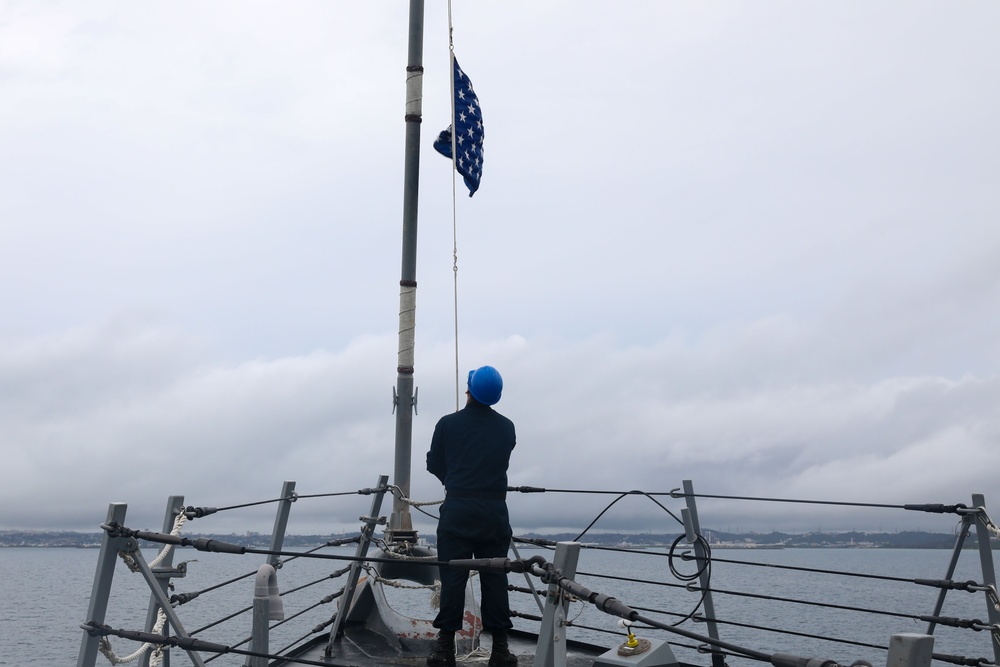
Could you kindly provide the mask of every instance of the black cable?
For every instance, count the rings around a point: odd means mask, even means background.
[[[440,517],[429,512],[420,507],[414,506],[413,505],[413,509],[415,509],[426,516],[434,520],[439,521]]]
[[[295,588],[279,593],[280,598],[286,596],[330,579],[334,579],[348,572],[350,567],[337,571],[318,579],[304,584]],[[227,616],[221,618],[190,633],[192,636],[202,632],[215,626],[230,620],[251,610],[252,610],[252,605],[241,609]],[[310,609],[330,601],[324,598],[324,601],[314,604]],[[329,597],[333,599],[336,595]]]
[[[818,635],[789,630],[760,626],[715,618],[716,619],[698,618],[699,622],[712,620],[716,623],[780,634],[825,641],[852,646],[888,651],[889,647],[885,645],[867,643],[822,635]],[[984,667],[989,664],[984,658],[968,658],[964,656],[957,656],[945,654],[932,653],[932,659],[963,665],[977,665]],[[927,617],[921,617],[922,621]]]
[[[715,562],[767,568],[772,569],[836,575],[848,577],[861,578],[904,583],[914,583],[922,585],[930,585],[929,580],[910,579],[888,575],[878,575],[867,573],[862,573],[796,566],[735,560],[722,558],[714,558]],[[683,557],[689,560],[700,560],[699,556],[693,555]],[[654,552],[650,552],[654,555],[664,555]]]
[[[786,503],[822,505],[892,509],[900,509],[912,511],[920,511],[934,513],[959,513],[967,507],[962,504],[953,505],[933,504],[890,504],[838,501],[830,501],[761,497],[736,496],[694,493],[690,494],[682,493],[679,489],[675,489],[670,492],[672,498],[704,498]]]
[[[188,633],[192,636],[194,636],[223,623],[252,610],[252,605],[247,607],[246,607],[195,630]]]
[[[805,638],[822,640],[859,647],[877,649],[887,651],[889,646],[867,643],[843,639],[827,636],[823,636],[802,632],[761,626],[733,621],[729,621],[716,618],[711,619],[704,617],[696,619],[700,622],[706,622],[711,621],[721,624],[768,632]]]
[[[624,491],[602,490],[568,489],[553,489],[527,486],[515,487],[507,486],[507,492],[530,493],[569,493],[599,495],[635,495],[658,496],[673,496],[673,492],[648,492],[637,490]]]
[[[693,575],[683,575],[674,566],[674,554],[676,547],[686,535],[682,534],[675,539],[668,551],[669,558],[668,563],[671,572],[679,581],[691,581],[700,577],[703,573],[707,572],[706,585],[699,599],[689,613],[683,618],[677,622],[678,625],[694,615],[702,606],[707,595],[707,591],[710,587],[711,569],[711,549],[707,541],[700,535],[696,536],[697,541],[702,544],[707,556],[706,560]],[[683,521],[650,494],[639,490],[634,490],[622,494],[606,506],[573,541],[578,542],[613,505],[629,495],[642,495],[648,498],[662,509],[678,523],[683,525]]]
[[[252,576],[256,576],[257,571],[255,570],[223,582],[200,590],[192,593],[184,593],[172,595],[170,601],[179,605],[182,605],[195,599],[205,593],[236,583]],[[280,569],[284,564],[292,561],[302,556],[296,555],[279,562],[278,569]],[[316,547],[305,552],[306,554],[310,554],[332,544],[328,542],[323,545]],[[327,578],[334,578],[345,572],[330,574]],[[350,541],[356,541],[357,538],[350,538]]]
[[[312,494],[299,494],[297,498],[306,499],[330,497],[335,497],[351,495],[370,495],[377,492],[387,490],[385,489],[378,489],[366,488],[353,491]]]
[[[202,507],[186,506],[184,513],[188,519],[200,518],[219,512],[291,500],[293,503],[299,499],[305,499],[354,495],[370,495],[374,493],[387,491],[385,487],[376,489],[370,488],[359,489],[355,491],[314,494],[304,494],[292,493],[292,495],[273,499],[251,502],[218,508],[210,507]]]
[[[415,510],[436,521],[440,521],[440,517],[425,510],[420,506],[415,504],[403,494],[402,490],[396,485],[389,485],[388,489],[391,491],[394,497],[398,496],[400,500],[410,501],[408,504]]]
[[[921,616],[917,615],[844,605],[783,597],[713,588],[712,592],[718,594],[789,603],[831,609],[837,609],[847,611],[855,611],[914,620],[921,620]]]
[[[533,538],[514,536],[511,538],[516,542],[533,545],[550,550],[554,549],[558,543],[555,541],[544,538]]]
[[[641,554],[656,555],[660,556],[665,555],[657,552],[652,552],[642,549],[637,549],[625,547],[615,547],[591,544],[581,544],[581,549],[585,550],[618,552],[618,553]]]
[[[345,544],[356,543],[360,542],[360,536],[354,536],[350,538],[344,538],[337,540],[332,540],[307,550],[303,554],[311,554],[327,547],[343,546]],[[279,560],[276,569],[280,569],[285,564],[295,560],[302,556],[296,555],[283,560]]]
[[[654,494],[649,493],[639,490],[633,490],[626,492],[617,492],[619,496],[605,507],[591,522],[573,541],[579,541],[611,507],[624,498],[630,495],[642,495],[648,498],[671,516],[674,520],[683,525],[682,521],[667,508],[653,497]],[[608,492],[598,492],[602,494]]]
[[[666,492],[649,492],[636,490],[624,491],[573,489],[557,489],[533,487],[508,487],[508,491],[527,493],[562,493],[612,495],[627,495],[666,496],[677,499],[689,497],[702,498],[761,501],[812,504],[836,505],[900,509],[905,509],[907,505],[891,505],[885,504],[810,500],[736,496],[708,494],[686,494],[677,489]]]
[[[184,593],[172,595],[170,599],[171,603],[182,605],[204,594],[243,580],[255,575],[256,570],[234,578],[192,593]]]
[[[839,501],[830,501],[760,497],[732,496],[721,495],[672,493],[671,496],[677,498],[688,497],[754,501],[787,503],[841,506],[878,508],[893,509],[905,509],[905,505]]]
[[[621,491],[590,490],[578,489],[552,489],[537,487],[523,486],[521,487],[508,487],[508,491],[524,493],[565,493],[588,494],[624,495],[669,496],[676,499],[691,497],[691,498],[705,498],[803,504],[894,509],[901,509],[909,511],[919,511],[931,513],[951,513],[960,514],[967,513],[967,506],[963,504],[949,505],[928,503],[916,504],[893,504],[797,499],[762,497],[735,496],[716,494],[684,493],[678,488],[669,492]]]
[[[742,656],[766,662],[771,662],[772,655],[763,652],[707,637],[698,634],[672,625],[668,625],[641,615],[636,612],[632,616],[631,620],[635,621],[637,620],[654,627],[698,641],[701,641],[714,647],[719,647],[731,651],[733,651]]]
[[[280,593],[280,596],[286,596],[321,583],[327,582],[328,580],[335,579],[345,574],[350,571],[351,567],[347,567],[336,571],[312,581],[306,583],[299,586]]]

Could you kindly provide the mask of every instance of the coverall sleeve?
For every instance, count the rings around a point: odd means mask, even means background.
[[[445,460],[440,423],[435,428],[431,443],[430,449],[427,454],[427,470],[438,478],[444,484],[447,468]]]

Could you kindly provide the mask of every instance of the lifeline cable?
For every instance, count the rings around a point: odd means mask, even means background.
[[[216,590],[243,580],[256,575],[258,571],[252,571],[245,574],[192,593],[183,593],[172,595],[169,601],[182,605],[197,598],[202,594]],[[318,550],[327,546],[337,546],[328,542],[323,545],[306,551],[305,554],[310,554]],[[349,568],[345,568],[345,570],[335,572],[324,578],[334,578],[341,575],[346,572]],[[291,557],[279,562],[279,567],[296,559],[302,555]],[[356,541],[356,538],[350,538],[348,542]]]
[[[228,506],[219,508],[211,507],[201,507],[187,506],[183,512],[189,520],[206,516],[219,512],[285,501],[295,502],[299,499],[303,499],[352,495],[369,495],[386,489],[363,488],[356,491],[315,494],[303,494],[293,493],[289,496]]]
[[[713,557],[714,562],[766,568],[776,570],[782,570],[821,574],[826,574],[846,577],[891,582],[913,584],[941,589],[956,590],[962,590],[972,593],[986,591],[987,587],[973,580],[959,581],[940,579],[910,578],[876,574],[787,565],[737,560]],[[701,557],[694,555],[683,555],[684,560],[701,560]],[[654,556],[661,556],[668,555],[654,552],[642,552]]]
[[[676,623],[676,626],[694,616],[704,603],[710,589],[711,573],[711,548],[707,540],[701,535],[695,535],[696,541],[702,545],[706,555],[705,561],[692,575],[686,575],[679,572],[674,565],[674,553],[678,544],[686,535],[682,534],[674,540],[668,551],[668,562],[669,568],[674,577],[681,581],[692,581],[706,574],[706,585],[703,589],[700,597],[687,615]],[[641,495],[645,496],[680,524],[683,525],[683,521],[651,495],[639,490],[633,490],[622,494],[606,506],[573,541],[578,542],[612,506],[627,496],[632,495]]]
[[[703,498],[756,501],[799,504],[898,509],[931,513],[947,513],[962,514],[978,512],[976,509],[970,509],[964,504],[949,505],[933,503],[911,504],[887,504],[879,503],[778,498],[722,495],[718,494],[687,494],[676,488],[668,492],[625,491],[574,489],[552,489],[540,487],[522,486],[520,487],[508,487],[508,492],[531,493],[574,493],[578,494],[631,495],[662,496],[667,495],[675,499],[688,498]]]
[[[252,610],[253,606],[248,606],[208,624],[188,633],[193,636],[212,628]],[[339,597],[344,593],[343,587],[338,591],[326,596],[317,603],[308,609],[310,609],[326,604]],[[300,589],[285,592],[278,595],[283,596],[287,593],[293,592]]]
[[[612,506],[627,496],[632,495],[642,495],[648,498],[662,509],[676,521],[683,526],[682,521],[667,508],[649,494],[640,490],[633,490],[626,492],[621,492],[619,496],[605,507],[577,537],[572,541],[579,541]]]
[[[153,542],[173,544],[193,548],[200,551],[215,553],[274,555],[275,556],[309,558],[325,560],[335,560],[353,562],[398,563],[398,559],[367,556],[363,557],[343,555],[309,553],[255,548],[241,545],[237,545],[210,538],[183,538],[153,531],[134,530],[120,525],[115,522],[100,525],[111,537],[129,537]],[[449,566],[449,561],[426,561],[428,565]]]
[[[286,618],[268,627],[269,631],[274,629],[326,603],[322,600],[310,606],[309,606]],[[236,643],[231,645],[232,648],[235,648],[246,645],[252,641],[252,636],[249,636]],[[212,658],[205,660],[207,662],[221,655],[222,654],[218,654]]]
[[[180,648],[186,651],[201,651],[214,653],[220,655],[231,653],[244,656],[265,658],[269,660],[281,659],[290,662],[321,667],[329,667],[330,663],[326,662],[239,649],[234,647],[189,637],[167,636],[144,632],[112,628],[107,625],[88,622],[79,626],[91,635],[107,636],[112,635],[131,640],[172,647]]]

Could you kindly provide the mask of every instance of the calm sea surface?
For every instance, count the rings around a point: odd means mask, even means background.
[[[714,551],[713,589],[856,607],[887,613],[854,612],[722,593],[714,595],[716,618],[729,622],[719,628],[722,640],[767,652],[781,652],[838,660],[842,665],[865,658],[877,666],[885,664],[885,654],[864,644],[885,646],[891,633],[926,631],[926,624],[908,616],[932,613],[937,590],[908,583],[836,576],[753,565],[757,563],[936,580],[944,576],[951,552],[943,550],[807,549],[766,550],[734,549]],[[71,665],[77,659],[98,553],[96,549],[0,548],[0,665]],[[579,577],[590,589],[616,597],[648,616],[673,624],[679,616],[661,615],[647,609],[685,614],[693,610],[700,596],[679,587],[591,577]],[[669,573],[663,548],[638,555],[585,549],[578,570],[646,581],[679,584]],[[263,556],[232,556],[180,550],[174,562],[189,561],[187,578],[175,579],[176,593],[198,591],[224,580],[255,571]],[[252,604],[253,577],[206,594],[177,609],[187,631],[192,632]],[[149,597],[144,581],[119,562],[106,623],[116,628],[142,629]],[[575,625],[568,636],[612,647],[623,639],[614,619],[589,606],[575,602],[569,611]],[[940,627],[936,633],[935,652],[994,659],[989,633]],[[278,571],[282,591],[321,579],[344,566],[344,562],[299,560]],[[334,613],[333,604],[322,605],[272,632],[271,648],[276,651],[297,640]],[[950,591],[942,616],[988,619],[984,595]],[[328,580],[284,597],[286,617],[310,606],[341,587],[344,579]],[[251,616],[246,613],[195,635],[203,639],[234,645],[249,635]],[[390,599],[397,608],[413,616],[432,616],[428,590],[391,590]],[[963,552],[956,580],[980,580],[977,552]],[[849,640],[860,644],[846,644],[748,628],[743,625],[790,629],[796,633]],[[529,594],[511,593],[512,607],[525,612],[539,614]],[[679,660],[708,665],[707,657],[680,645],[674,648]],[[124,656],[137,647],[133,643],[113,637],[114,651]],[[240,656],[223,656],[210,664],[241,665]],[[680,627],[706,634],[704,624],[687,621]],[[532,622],[516,618],[515,626],[534,630]],[[175,665],[190,664],[181,652],[172,658]],[[510,575],[511,584],[526,586],[522,575]],[[639,636],[666,637],[662,632],[638,631]],[[550,552],[522,551],[524,557],[540,553],[551,559]],[[354,551],[344,548],[327,551],[347,555]],[[761,664],[729,658],[731,664]],[[691,564],[679,564],[677,568],[689,573]],[[694,644],[690,640],[672,637],[679,644]],[[151,560],[156,551],[144,551]],[[109,664],[100,655],[97,664]]]

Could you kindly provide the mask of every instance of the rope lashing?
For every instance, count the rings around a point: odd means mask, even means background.
[[[164,561],[174,548],[174,544],[166,544],[161,550],[157,556],[149,564],[150,568],[157,568]],[[174,519],[173,526],[170,535],[175,536],[179,536],[183,527],[187,520],[187,515],[183,512],[178,512]]]
[[[977,519],[981,522],[994,537],[1000,538],[1000,528],[993,521],[986,512],[985,507],[978,507],[976,509],[978,513]]]
[[[422,509],[426,506],[442,504],[444,499],[429,501],[416,501],[406,497],[398,486],[392,485],[389,488],[393,495],[402,502],[412,507],[431,519],[437,520],[440,518]]]
[[[436,556],[420,556],[397,552],[389,548],[385,542],[380,540],[379,542],[383,547],[383,552],[388,559],[392,559],[400,561],[427,562],[438,562]],[[404,545],[408,548],[409,548],[409,545]]]
[[[417,508],[427,506],[442,504],[444,499],[429,501],[417,501],[404,496],[401,489],[395,485],[391,485],[389,488],[394,496],[400,501],[410,506]]]
[[[373,573],[371,578],[384,585],[399,589],[416,590],[425,590],[440,591],[440,582],[435,582],[435,584],[405,584],[397,580],[389,579],[384,578],[377,574]]]
[[[141,569],[133,557],[127,551],[118,551],[118,555],[131,573],[139,573]]]
[[[143,656],[153,647],[157,647],[155,653],[161,654],[162,652],[158,645],[148,641],[131,654],[124,656],[118,656],[113,649],[110,640],[104,635],[99,642],[98,651],[105,656],[112,665],[124,664],[136,661]],[[158,608],[157,613],[157,619],[151,631],[153,633],[157,635],[161,635],[166,621],[166,614],[162,608]],[[152,657],[149,665],[154,665]]]

